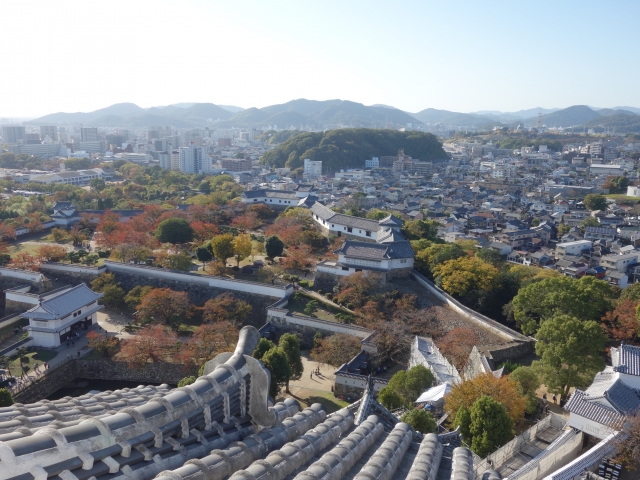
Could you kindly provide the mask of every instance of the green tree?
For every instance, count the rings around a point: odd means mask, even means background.
[[[439,222],[431,220],[411,220],[406,222],[402,230],[407,236],[409,240],[415,240],[424,239],[434,241],[437,237],[438,229],[441,225]]]
[[[619,299],[620,303],[625,300],[629,299],[636,303],[640,302],[640,282],[636,282],[624,289],[620,295]]]
[[[522,366],[517,368],[508,376],[508,380],[517,384],[520,394],[525,395],[531,393],[535,394],[536,390],[540,387],[541,382],[537,371],[531,367]]]
[[[381,389],[378,395],[378,401],[389,410],[392,410],[400,408],[404,406],[404,399],[394,390],[385,387]]]
[[[212,250],[216,258],[220,262],[224,265],[226,264],[226,260],[234,255],[234,237],[230,234],[224,234],[216,237],[211,241]]]
[[[90,181],[90,187],[94,190],[98,192],[100,192],[106,188],[106,183],[103,179],[99,178],[95,178]]]
[[[291,373],[286,383],[286,392],[289,393],[289,379],[297,380],[301,378],[304,369],[303,368],[300,349],[300,343],[299,339],[295,334],[285,333],[280,338],[278,346],[286,353]]]
[[[201,246],[196,249],[196,256],[199,261],[203,263],[203,271],[206,267],[206,263],[210,262],[213,258],[213,253],[211,249],[210,245],[206,246]]]
[[[558,276],[553,278],[548,278],[521,288],[513,300],[513,312],[515,320],[520,326],[524,334],[529,335],[534,334],[545,321],[555,316],[564,314],[583,319],[599,321],[606,312],[610,310],[613,293],[608,283],[591,276],[585,276],[577,280],[564,276]]]
[[[431,413],[423,409],[414,409],[404,413],[399,420],[408,424],[417,431],[423,434],[433,433],[437,432],[437,424]]]
[[[587,227],[597,227],[601,226],[601,225],[598,219],[590,216],[586,218],[580,223],[580,226],[584,229]]]
[[[471,422],[470,410],[466,406],[462,405],[458,410],[454,419],[453,426],[456,428],[460,427],[460,432],[462,436],[464,441],[468,444],[470,444],[472,440],[472,437],[469,429]]]
[[[0,388],[0,407],[7,407],[13,405],[14,401],[11,392],[6,388]]]
[[[261,361],[266,352],[276,347],[276,345],[271,341],[263,337],[259,341],[252,354],[253,357]]]
[[[271,374],[270,389],[269,394],[275,399],[282,387],[288,383],[291,376],[291,370],[286,352],[281,347],[275,347],[266,352],[262,358],[262,361]]]
[[[470,410],[470,418],[469,433],[472,439],[470,444],[471,450],[482,458],[485,457],[512,439],[514,435],[513,428],[513,424],[504,406],[489,396],[482,396],[473,404]]]
[[[279,256],[282,256],[284,249],[284,244],[280,238],[275,235],[273,235],[266,238],[264,246],[265,246],[265,250],[267,257],[272,259]]]
[[[165,243],[179,244],[192,242],[194,233],[192,228],[187,220],[182,218],[170,218],[160,222],[156,230],[156,236],[160,242]]]
[[[584,203],[586,209],[590,211],[599,210],[606,210],[607,204],[606,198],[604,195],[594,194],[590,194],[585,196],[583,203]]]
[[[421,394],[433,385],[434,381],[433,373],[428,369],[421,365],[417,365],[406,371],[400,371],[393,375],[389,381],[388,385],[381,390],[379,398],[381,403],[388,408],[399,408],[394,404],[399,397],[403,405],[408,408],[412,408],[414,403]],[[391,402],[389,406],[384,403],[385,399]],[[394,392],[397,396],[391,394],[385,391],[388,390]]]
[[[478,250],[474,255],[479,258],[485,262],[490,264],[496,267],[496,268],[500,268],[504,264],[506,260],[505,256],[500,254],[498,251],[491,248],[485,248]]]
[[[306,315],[313,316],[314,314],[318,309],[318,302],[314,300],[312,300],[308,302],[304,308],[304,312]]]
[[[560,394],[566,398],[571,387],[582,388],[588,386],[596,373],[602,370],[606,366],[601,354],[604,349],[606,339],[598,322],[593,320],[580,320],[575,317],[567,315],[557,315],[545,321],[537,332],[536,354],[541,358],[533,364],[540,374],[542,380],[551,392]]]
[[[153,287],[149,285],[142,286],[140,285],[136,285],[124,296],[124,301],[129,311],[134,312],[136,308],[141,302],[145,295],[151,291]]]
[[[92,164],[91,158],[83,157],[85,158],[69,158],[64,160],[64,165],[66,170],[78,170],[85,169],[89,168]]]
[[[196,377],[194,376],[188,376],[181,379],[178,384],[178,387],[182,387],[187,386],[192,384],[196,381]]]
[[[203,180],[199,185],[198,190],[199,188],[199,191],[206,195],[210,194],[212,190],[210,182],[206,180]]]
[[[125,295],[124,291],[119,285],[115,284],[109,284],[104,287],[102,291],[103,295],[101,300],[104,305],[114,308],[118,307],[123,304]]]

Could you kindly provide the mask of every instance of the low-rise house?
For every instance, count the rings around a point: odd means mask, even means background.
[[[601,227],[587,226],[584,236],[585,240],[589,240],[593,241],[598,240],[612,241],[615,240],[617,234],[616,229],[612,228],[605,227]]]
[[[248,204],[264,204],[274,209],[285,209],[291,206],[297,206],[301,198],[308,195],[299,196],[306,192],[299,192],[284,190],[275,190],[262,189],[258,190],[248,190],[242,193],[241,202]]]
[[[21,315],[21,317],[29,320],[29,324],[26,328],[34,342],[34,346],[50,348],[58,347],[74,335],[79,328],[86,329],[96,321],[96,312],[103,308],[97,302],[104,294],[94,292],[83,283],[61,291],[57,291],[51,296],[43,296],[37,305]]]
[[[590,250],[592,246],[592,242],[587,240],[581,240],[577,241],[562,243],[556,245],[556,258],[567,256],[576,256],[580,255],[584,252]]]
[[[379,274],[383,282],[396,278],[409,277],[414,264],[414,253],[409,242],[405,240],[385,243],[374,243],[346,240],[340,249],[335,251],[338,255],[338,261],[326,260],[317,264],[317,274],[322,273],[339,277],[350,275],[357,272],[365,272]]]
[[[608,271],[615,270],[619,272],[626,273],[629,267],[637,262],[640,257],[640,252],[635,252],[619,255],[613,254],[602,256],[600,260],[600,265],[607,269]]]
[[[603,279],[608,282],[612,285],[617,286],[622,289],[627,288],[628,284],[628,275],[625,273],[617,271],[608,271]]]

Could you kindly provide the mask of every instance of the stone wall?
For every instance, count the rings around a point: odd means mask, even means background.
[[[479,347],[479,350],[492,360],[495,369],[503,362],[507,360],[514,360],[529,355],[534,352],[535,343],[525,341],[519,342],[513,342],[502,344]]]
[[[77,373],[77,361],[69,361],[68,363],[57,368],[49,371],[43,376],[16,394],[14,394],[14,402],[19,403],[26,404],[35,402],[47,397],[68,383],[80,377]]]
[[[387,281],[389,281],[396,278],[407,278],[411,276],[412,268],[413,267],[409,267],[405,268],[397,269],[392,269],[386,274],[387,278]]]
[[[175,385],[184,377],[192,375],[197,376],[197,368],[186,368],[182,365],[165,363],[153,363],[139,369],[132,369],[126,363],[107,360],[86,360],[80,359],[71,361],[55,369],[51,370],[27,387],[14,395],[15,402],[25,404],[34,402],[47,397],[67,384],[78,378],[101,380],[112,380],[138,382],[142,384],[161,384],[165,383]]]
[[[180,380],[187,376],[197,376],[198,372],[198,367],[185,367],[185,365],[161,362],[151,363],[139,369],[134,369],[124,362],[117,362],[109,360],[85,360],[81,359],[76,361],[78,365],[77,368],[77,378],[84,378],[100,380],[113,380],[139,382],[142,384],[161,384],[166,383],[172,385],[177,385]]]

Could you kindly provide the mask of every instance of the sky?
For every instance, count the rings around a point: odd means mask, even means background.
[[[640,1],[541,0],[395,1],[324,0],[320,1],[117,0],[47,1],[0,2],[1,19],[0,117],[32,117],[60,111],[90,111],[116,103],[132,102],[144,108],[183,102],[208,102],[257,108],[303,98],[316,100],[341,99],[367,104],[386,104],[411,112],[432,108],[466,112],[485,110],[514,111],[535,107],[560,108],[581,104],[602,107],[627,106],[640,107],[640,53]]]

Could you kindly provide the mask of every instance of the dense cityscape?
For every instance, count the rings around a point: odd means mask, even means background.
[[[542,2],[536,12],[516,4],[496,10],[463,1],[464,7],[410,2],[387,10],[375,4],[327,5],[249,2],[243,7],[188,0],[179,10],[190,22],[164,19],[137,3],[115,3],[109,9],[64,0],[55,9],[36,1],[31,11],[35,37],[16,36],[26,5],[0,6],[7,23],[0,40],[29,52],[51,34],[73,64],[43,56],[39,75],[48,72],[49,88],[41,88],[15,49],[4,48],[5,65],[25,66],[22,76],[8,75],[0,100],[0,480],[575,480],[640,479],[640,99],[629,80],[638,72],[623,45],[634,45],[638,35],[619,14],[633,18],[639,7],[625,0],[605,11],[586,2],[578,8]],[[578,65],[606,57],[609,65],[628,63],[629,71],[592,71],[578,80],[555,66]],[[109,28],[139,18],[128,34],[95,38],[93,17]],[[147,42],[160,30],[166,38],[147,50]],[[109,61],[86,68],[96,51]],[[596,23],[600,36],[580,36]],[[159,0],[158,12],[176,8]]]

